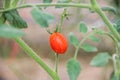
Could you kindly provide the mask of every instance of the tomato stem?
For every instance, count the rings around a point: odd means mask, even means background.
[[[65,16],[66,18],[67,13],[67,9],[64,9],[63,13],[61,14],[59,27],[59,31],[62,32],[62,27]]]
[[[15,40],[26,53],[31,57],[40,65],[41,65],[42,68],[47,71],[47,72],[53,79],[54,80],[60,80],[59,77],[56,72],[55,72],[46,64],[44,62],[31,48],[20,38],[14,38]]]
[[[56,69],[55,70],[58,75],[58,69],[59,59],[59,55],[60,54],[56,53]]]
[[[115,70],[114,68],[115,72],[115,75],[118,75],[118,77],[116,76],[118,79],[117,80],[119,79],[120,73],[120,69],[119,68],[120,64],[120,60],[118,59],[115,59],[116,56],[117,57],[119,58],[120,56],[120,51],[119,51],[120,47],[119,44],[120,40],[120,36],[118,32],[114,27],[114,26],[109,20],[104,13],[103,13],[96,0],[91,0],[91,5],[94,11],[98,13],[98,14],[104,22],[108,27],[111,32],[117,40],[116,45],[117,43],[118,48],[117,46],[118,49],[116,51],[118,50],[117,54],[116,52],[115,54],[115,58],[114,55],[113,56],[113,61],[115,68],[114,66]],[[116,71],[117,71],[117,72],[116,73]]]
[[[92,9],[96,11],[104,22],[108,27],[113,34],[118,40],[119,42],[120,40],[120,36],[116,29],[115,29],[113,25],[102,11],[101,9],[96,1],[97,0],[91,0],[92,8]]]
[[[119,80],[120,78],[120,74],[119,70],[120,72],[120,68],[119,55],[117,54],[113,54],[112,58],[113,62],[114,70],[115,71],[114,74],[116,78],[116,80]]]
[[[73,7],[86,8],[91,9],[91,6],[89,4],[85,4],[81,3],[83,4],[77,3],[39,3],[37,4],[23,4],[19,6],[11,8],[6,9],[4,10],[0,10],[0,12],[4,12],[16,9],[24,8],[36,6],[44,7],[49,6],[60,6],[69,7]]]
[[[86,36],[82,38],[79,43],[77,47],[76,48],[75,52],[74,59],[77,59],[77,56],[79,49],[87,38],[92,35],[96,33],[94,31],[91,33],[89,33],[85,35]]]
[[[46,30],[49,34],[53,34],[52,33],[49,28],[46,28]]]

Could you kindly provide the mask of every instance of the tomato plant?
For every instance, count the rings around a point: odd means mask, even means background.
[[[76,37],[74,33],[70,33],[70,42],[75,48],[75,52],[73,58],[68,61],[67,65],[67,69],[69,77],[70,80],[77,80],[78,77],[82,69],[80,61],[77,60],[77,57],[79,49],[82,49],[87,52],[97,52],[98,50],[95,46],[88,44],[90,43],[85,43],[86,38],[87,39],[90,39],[91,41],[98,42],[101,40],[95,36],[95,34],[100,35],[106,35],[108,36],[114,41],[115,45],[115,52],[111,55],[107,52],[106,51],[98,53],[90,62],[90,65],[96,67],[100,67],[104,66],[109,63],[110,60],[112,60],[114,68],[114,74],[112,74],[111,79],[112,80],[119,80],[120,78],[120,36],[118,30],[119,32],[119,20],[115,23],[114,24],[109,20],[104,12],[105,11],[111,11],[116,14],[118,13],[116,9],[113,7],[112,6],[102,7],[98,4],[97,0],[90,0],[90,3],[77,3],[71,0],[57,0],[59,1],[55,3],[51,3],[54,1],[50,0],[43,0],[43,3],[33,4],[28,4],[22,3],[18,5],[17,5],[19,2],[19,0],[4,0],[3,2],[4,4],[2,8],[0,10],[0,37],[11,38],[15,40],[23,50],[25,50],[27,54],[35,60],[47,73],[51,76],[53,80],[60,80],[60,78],[58,72],[58,62],[59,62],[58,58],[58,54],[64,54],[66,51],[68,47],[68,43],[66,39],[62,34],[62,25],[64,21],[64,19],[69,19],[69,13],[67,12],[67,8],[69,7],[84,8],[90,10],[90,12],[95,13],[97,13],[102,20],[105,24],[108,27],[109,31],[107,31],[99,29],[96,27],[93,28],[91,33],[88,32],[88,28],[85,22],[80,22],[79,27],[79,32],[85,34],[85,36],[80,40]],[[56,56],[56,71],[55,71],[48,66],[41,58],[41,57],[37,55],[37,53],[30,48],[20,37],[23,37],[25,33],[20,29],[27,28],[27,23],[20,15],[18,11],[18,9],[23,8],[32,7],[31,14],[36,23],[40,25],[40,27],[44,28],[49,29],[49,24],[55,20],[55,16],[51,14],[44,12],[43,9],[44,9],[51,6],[53,6],[56,8],[64,8],[64,10],[60,17],[60,21],[56,26],[56,30],[59,32],[55,32],[50,35],[50,44],[54,52],[58,53]]]

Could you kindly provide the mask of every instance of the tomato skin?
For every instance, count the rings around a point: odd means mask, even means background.
[[[65,37],[63,37],[65,36],[58,32],[54,32],[56,33],[52,33],[50,36],[50,45],[53,50],[58,54],[64,54],[66,51],[68,47],[68,43]]]

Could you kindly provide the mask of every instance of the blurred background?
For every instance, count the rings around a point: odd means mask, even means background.
[[[50,76],[32,59],[23,51],[15,41],[11,39],[1,38],[0,39],[0,80],[52,80]],[[23,9],[19,9],[19,12],[23,19],[27,22],[28,26],[28,28],[23,30],[26,34],[23,38],[24,41],[47,63],[50,67],[54,69],[55,67],[55,55],[51,48],[50,49],[49,40],[49,36],[51,36],[47,33],[46,29],[42,28],[35,22],[31,16],[30,11],[31,13],[32,8],[25,8]],[[94,56],[99,52],[102,51],[107,51],[111,53],[114,53],[115,47],[114,49],[114,44],[110,38],[106,36],[97,36],[99,37],[103,40],[102,41],[98,43],[94,43],[88,40],[85,41],[88,42],[93,45],[94,45],[98,48],[98,52],[95,53],[87,53],[80,49],[79,51],[78,58],[82,66],[82,71],[80,75],[78,80],[109,80],[110,75],[112,71],[112,67],[111,64],[101,68],[91,67],[89,64],[89,63]],[[71,15],[68,20],[64,20],[63,27],[63,32],[62,32],[68,40],[69,42],[69,36],[70,32],[73,32],[79,39],[80,40],[84,35],[79,32],[78,28],[78,24],[82,21],[84,21],[88,26],[90,31],[92,27],[102,28],[104,30],[108,31],[107,27],[104,24],[104,23],[96,13],[89,13],[91,12],[87,9],[72,8],[68,8],[67,10]],[[65,55],[60,55],[59,73],[61,80],[69,80],[67,72],[66,65],[68,60],[73,57],[75,49],[74,48],[70,43],[69,46],[69,47]],[[52,14],[56,17],[56,20],[48,26],[52,32],[55,28],[58,23],[59,25],[60,17],[61,13],[63,12],[63,8],[59,8],[57,9],[54,7],[49,7],[44,10],[44,11]],[[112,4],[114,0],[97,0],[101,7],[103,6],[110,5],[114,5]],[[25,3],[31,3],[33,4],[42,2],[42,0],[25,0]],[[115,16],[114,15],[114,14],[109,12],[105,12],[111,21],[114,21]],[[75,0],[76,2],[83,3],[89,3],[89,0]],[[0,0],[0,4],[2,5],[2,1],[4,0]],[[53,2],[57,2],[57,0],[53,0]]]

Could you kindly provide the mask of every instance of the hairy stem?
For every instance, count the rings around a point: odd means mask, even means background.
[[[79,49],[86,39],[90,36],[96,33],[94,32],[86,34],[84,38],[82,38],[82,41],[81,39],[77,47],[76,48],[74,58],[75,60],[77,57],[77,56]]]
[[[59,59],[59,55],[60,54],[56,53],[56,69],[55,70],[58,75],[58,69]]]
[[[117,39],[119,42],[120,40],[120,36],[116,29],[115,29],[113,25],[102,11],[98,4],[97,4],[96,0],[91,0],[92,7],[94,11],[96,11],[104,22],[108,27],[113,34]]]
[[[24,4],[16,7],[3,10],[0,10],[0,12],[4,12],[9,11],[15,9],[25,8],[30,7],[36,6],[41,7],[54,6],[58,6],[71,7],[76,7],[83,8],[87,8],[91,9],[91,6],[89,4],[85,4],[73,3],[40,3],[36,4]]]
[[[21,39],[19,38],[14,38],[15,40],[26,53],[31,57],[40,65],[41,65],[42,68],[47,71],[47,72],[53,79],[54,80],[60,80],[59,77],[56,73],[57,72],[55,72],[46,64],[44,62],[31,48]]]
[[[67,15],[66,12],[67,9],[64,9],[63,13],[61,14],[59,27],[59,31],[62,32],[62,27],[64,19],[66,16],[64,15]]]
[[[102,11],[98,4],[96,0],[91,0],[91,5],[94,11],[98,13],[101,18],[108,27],[111,32],[117,40],[116,39],[117,42],[115,43],[119,44],[120,40],[120,36],[116,29],[115,29],[113,25]],[[119,77],[120,73],[118,71],[120,70],[119,67],[119,62],[120,63],[119,59],[114,59],[116,58],[114,57],[118,57],[118,55],[120,54],[120,50],[117,54],[118,54],[117,56],[116,55],[114,56],[113,57],[113,61],[114,65],[115,75],[119,75],[115,77],[118,79],[116,80],[119,80]],[[119,51],[119,46],[117,47],[118,49]],[[116,63],[117,61],[118,63]]]

